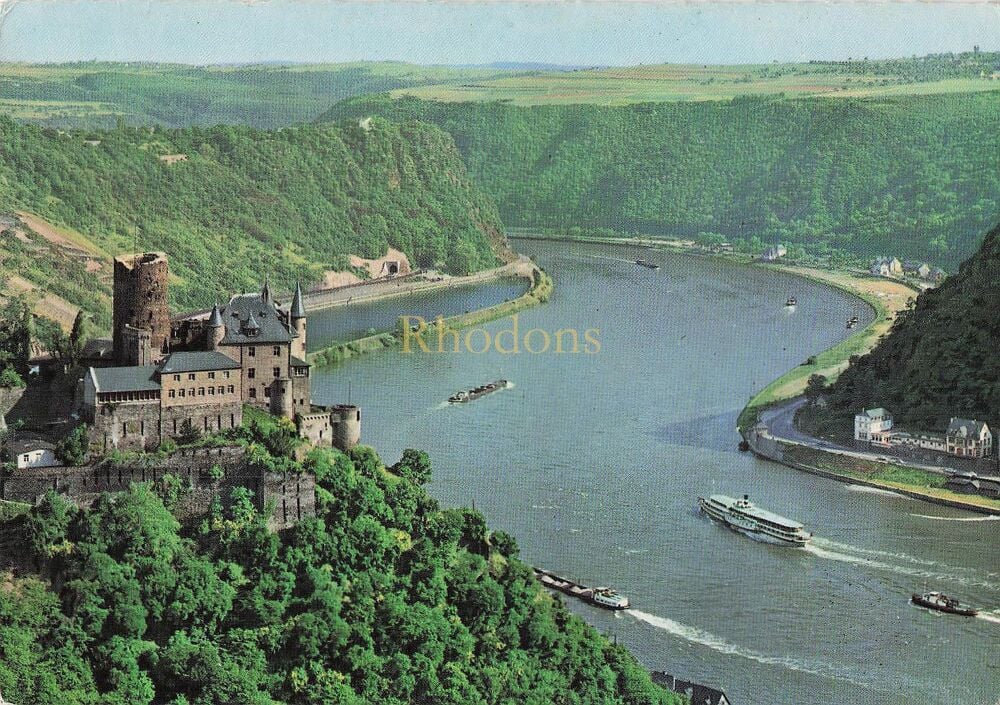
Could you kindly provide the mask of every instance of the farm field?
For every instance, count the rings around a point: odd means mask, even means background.
[[[394,97],[406,96],[449,102],[480,102],[501,101],[523,106],[576,104],[625,105],[634,103],[727,100],[742,95],[764,96],[783,94],[789,97],[860,97],[916,95],[1000,90],[1000,82],[992,72],[969,70],[963,75],[934,79],[879,67],[850,66],[844,67],[822,64],[775,64],[732,66],[675,65],[643,66],[509,76],[473,83],[409,86],[391,91]]]

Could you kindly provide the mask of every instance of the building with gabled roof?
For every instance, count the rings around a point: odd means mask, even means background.
[[[885,409],[880,407],[863,411],[855,416],[855,430],[854,437],[856,441],[865,442],[872,442],[885,432],[893,428],[893,416]]]
[[[107,448],[149,448],[179,434],[188,423],[197,431],[216,431],[240,425],[242,404],[252,404],[297,422],[301,435],[323,444],[342,442],[346,446],[355,445],[360,433],[360,410],[352,406],[314,407],[311,402],[310,364],[306,360],[306,313],[301,286],[297,284],[289,303],[278,302],[267,280],[259,292],[233,294],[225,304],[170,319],[165,343],[159,344],[161,311],[166,295],[166,255],[160,252],[122,257],[122,276],[116,278],[116,323],[114,341],[119,367],[92,367],[83,381],[85,414],[94,427],[93,434]],[[155,307],[135,313],[135,301],[153,300]],[[131,275],[137,269],[142,276]]]
[[[173,352],[156,365],[96,368],[89,368],[83,384],[83,417],[91,426],[91,438],[105,449],[151,450],[167,439],[178,436],[189,430],[200,432],[215,432],[242,425],[242,380],[239,364],[221,352]]]
[[[664,672],[651,672],[652,681],[670,691],[686,696],[692,705],[733,705],[723,691],[696,683],[680,679]]]
[[[946,433],[947,452],[960,457],[982,458],[991,455],[993,438],[987,423],[974,420],[951,417]]]

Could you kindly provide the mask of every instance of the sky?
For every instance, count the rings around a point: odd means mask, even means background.
[[[1000,50],[1000,2],[711,2],[336,2],[329,0],[0,0],[0,60],[35,62],[106,60],[208,64],[276,61],[329,62],[396,60],[422,64],[486,64],[498,62],[534,62],[581,66],[663,63],[755,63],[817,59],[884,58],[973,49]]]

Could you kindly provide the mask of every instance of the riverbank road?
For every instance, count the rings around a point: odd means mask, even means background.
[[[795,416],[798,410],[808,402],[804,397],[798,397],[762,411],[759,418],[759,423],[767,427],[769,435],[777,440],[834,454],[848,456],[868,461],[909,467],[940,474],[948,474],[952,469],[945,466],[921,463],[905,458],[890,455],[888,451],[876,452],[859,450],[842,445],[826,439],[817,438],[801,431],[795,424]]]

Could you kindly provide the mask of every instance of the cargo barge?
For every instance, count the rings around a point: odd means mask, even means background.
[[[549,571],[537,568],[533,568],[534,572],[538,580],[546,587],[576,598],[605,609],[616,610],[624,610],[630,607],[629,599],[610,588],[604,587],[597,587],[591,588],[559,576]]]
[[[486,395],[509,387],[509,381],[501,379],[489,383],[469,390],[458,392],[448,398],[449,403],[466,403],[474,400]]]

